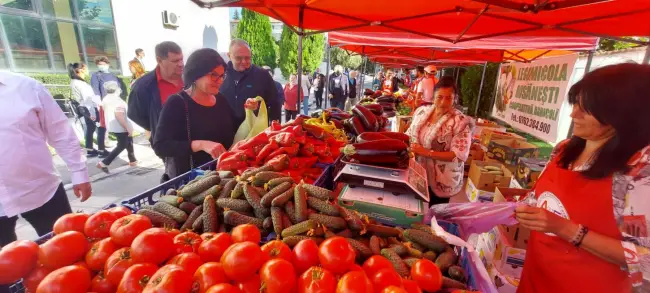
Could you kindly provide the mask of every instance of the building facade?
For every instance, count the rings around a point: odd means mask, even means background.
[[[27,73],[62,73],[66,71],[67,64],[81,61],[89,65],[90,71],[96,70],[93,60],[98,56],[107,56],[114,71],[129,75],[128,63],[134,56],[135,49],[140,48],[144,49],[146,55],[144,63],[148,70],[152,70],[156,64],[154,50],[155,45],[163,41],[173,41],[179,44],[187,55],[197,49],[207,47],[223,52],[227,51],[230,35],[228,8],[210,9],[202,9],[188,0],[0,0],[0,70],[8,70]],[[167,19],[163,20],[166,12]]]

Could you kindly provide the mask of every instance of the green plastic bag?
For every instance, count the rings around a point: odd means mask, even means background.
[[[236,133],[234,138],[233,145],[239,141],[248,139],[264,131],[268,126],[268,121],[267,108],[265,102],[262,98],[258,96],[254,99],[259,103],[259,108],[258,115],[255,115],[253,110],[245,109],[246,116],[244,121],[239,127]]]

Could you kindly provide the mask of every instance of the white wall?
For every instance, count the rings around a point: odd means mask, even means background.
[[[144,62],[147,70],[153,70],[156,65],[154,47],[162,41],[173,41],[180,45],[186,59],[195,50],[206,47],[215,49],[224,55],[228,48],[230,37],[229,8],[201,9],[190,0],[112,0],[112,5],[122,69],[124,75],[129,75],[128,62],[133,59],[135,48],[143,48],[146,56]],[[174,29],[164,28],[162,22],[162,12],[165,10],[176,13],[179,17],[179,27]]]

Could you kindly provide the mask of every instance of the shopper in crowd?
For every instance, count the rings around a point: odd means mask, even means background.
[[[98,69],[99,70],[91,75],[91,85],[95,94],[99,96],[101,100],[108,94],[104,87],[104,83],[111,81],[115,81],[120,87],[121,81],[114,73],[110,72],[110,62],[106,56],[97,56],[94,61]]]
[[[252,64],[251,59],[251,50],[249,45],[246,41],[239,39],[235,39],[230,42],[228,57],[230,60],[226,69],[226,77],[221,88],[221,93],[224,95],[233,111],[238,125],[244,121],[245,117],[245,104],[253,104],[251,100],[259,96],[263,98],[267,107],[269,122],[275,120],[280,122],[281,116],[281,102],[277,94],[277,90],[273,80],[266,70]]]
[[[311,83],[313,84],[317,77],[317,76],[321,75],[320,70],[320,68],[316,68],[311,77],[310,78]]]
[[[88,74],[88,69],[86,65],[82,63],[73,63],[68,65],[68,72],[71,79],[71,93],[77,112],[83,117],[85,126],[85,140],[86,154],[89,158],[98,156],[102,158],[106,157],[109,153],[105,148],[105,141],[106,127],[98,127],[100,122],[100,116],[99,107],[101,103],[100,97],[94,93],[93,88],[85,81]],[[94,149],[94,134],[97,129],[97,142],[98,150]]]
[[[156,69],[146,74],[135,82],[128,99],[128,118],[143,128],[150,133],[150,142],[155,136],[155,131],[162,107],[165,103],[170,95],[177,93],[183,89],[183,83],[182,76],[184,64],[183,63],[183,54],[181,48],[174,42],[167,41],[159,44],[155,47],[157,65]]]
[[[343,67],[340,65],[335,65],[334,72],[330,75],[328,84],[329,90],[329,98],[331,103],[331,107],[338,108],[342,110],[345,108],[345,104],[349,91],[348,87],[349,85],[348,78],[343,73]]]
[[[403,71],[404,76],[402,82],[405,87],[410,87],[411,85],[412,80],[411,79],[411,70],[407,69],[409,68],[404,68]]]
[[[3,113],[0,117],[0,197],[0,247],[16,240],[15,227],[19,215],[32,225],[40,237],[52,231],[53,224],[60,216],[72,212],[66,192],[54,166],[51,153],[48,146],[52,147],[64,162],[71,173],[71,179],[75,196],[85,202],[92,194],[86,164],[86,158],[68,119],[46,88],[40,83],[28,77],[14,73],[3,71],[0,75],[0,96],[4,105]],[[92,89],[86,84],[90,93]]]
[[[309,79],[309,77],[305,71],[303,69],[303,73],[301,78],[301,82],[302,92],[304,96],[302,100],[302,113],[305,115],[309,115],[310,103],[309,104],[310,98],[310,93],[311,83]]]
[[[387,93],[391,93],[391,94],[398,91],[399,87],[398,86],[399,82],[397,77],[396,77],[395,73],[392,69],[388,69],[386,73],[386,77],[382,84],[381,91]]]
[[[279,102],[284,103],[285,100],[284,91],[282,84],[273,79],[277,92],[277,96]],[[265,70],[273,77],[273,70],[268,66],[263,66],[262,68]]]
[[[650,90],[650,66],[626,63],[603,67],[588,73],[569,90],[568,99],[573,108],[571,115],[573,119],[573,137],[557,145],[551,159],[535,186],[533,194],[536,199],[536,206],[521,206],[516,209],[516,217],[522,227],[532,230],[528,243],[522,278],[517,292],[632,292],[632,286],[639,288],[635,292],[644,292],[649,286],[648,280],[650,257],[650,230],[647,224],[650,216],[650,205],[648,199],[650,188],[650,118],[647,114],[648,94]]]
[[[417,96],[418,100],[422,103],[429,104],[433,103],[434,95],[434,90],[436,82],[435,77],[437,72],[437,68],[433,65],[429,65],[424,68],[424,73],[425,71],[424,77],[420,82],[417,89]]]
[[[324,80],[324,75],[323,75],[319,73],[315,75],[314,82],[313,81],[312,87],[314,94],[314,98],[316,103],[317,109],[322,109],[323,103],[323,95],[325,79]]]
[[[412,96],[417,97],[417,92],[419,84],[424,78],[425,74],[424,67],[422,66],[417,66],[415,69],[415,78],[411,83],[411,84],[409,88],[409,94]]]
[[[115,81],[108,81],[102,85],[107,94],[102,101],[102,106],[104,110],[108,132],[114,135],[117,139],[117,145],[104,160],[97,163],[96,167],[109,174],[108,167],[119,154],[126,149],[128,156],[130,166],[136,166],[136,160],[133,145],[133,128],[131,123],[126,116],[127,103],[120,97],[121,92],[120,85]]]
[[[145,75],[146,71],[143,61],[143,60],[145,56],[144,50],[140,48],[139,48],[135,50],[135,58],[128,63],[130,71],[132,74],[132,82],[133,82],[141,77]]]
[[[217,158],[231,146],[236,131],[239,125],[224,95],[219,92],[225,78],[227,65],[218,52],[209,48],[204,48],[196,51],[190,55],[183,71],[183,80],[187,88],[169,97],[168,101],[163,106],[154,137],[153,148],[157,155],[165,158],[165,173],[169,178],[173,178],[210,161]]]
[[[448,202],[450,197],[462,192],[464,164],[468,157],[474,125],[473,119],[464,115],[453,107],[458,99],[458,91],[452,78],[444,78],[437,86],[434,91],[435,99],[433,104],[420,107],[416,110],[413,116],[413,121],[406,133],[411,137],[411,149],[415,154],[417,160],[426,168],[429,186],[430,205]]]
[[[284,90],[285,101],[283,106],[285,113],[285,121],[289,121],[296,118],[298,112],[297,105],[297,100],[298,96],[304,99],[302,88],[297,86],[297,74],[290,74],[289,82],[285,85]]]
[[[357,71],[349,71],[349,75],[348,88],[349,89],[348,98],[345,105],[345,111],[350,111],[352,107],[356,105],[358,100],[357,99],[358,90],[357,85]]]

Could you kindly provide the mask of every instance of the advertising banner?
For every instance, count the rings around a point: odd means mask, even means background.
[[[578,55],[572,54],[559,57],[541,59],[532,63],[510,63],[502,64],[499,71],[495,102],[492,114],[495,118],[499,119],[511,125],[515,128],[549,142],[556,142],[558,138],[558,124],[560,117],[560,111],[565,102],[570,81]]]

